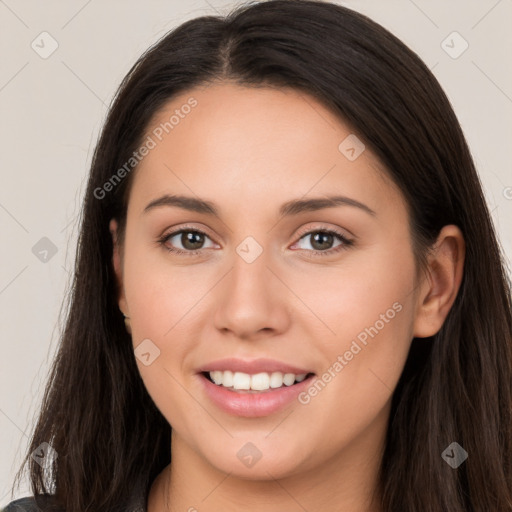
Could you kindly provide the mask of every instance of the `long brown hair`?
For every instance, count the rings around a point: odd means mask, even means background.
[[[230,79],[245,86],[291,87],[319,99],[348,125],[380,159],[407,200],[416,257],[420,263],[444,225],[457,224],[466,239],[466,256],[463,280],[456,300],[441,330],[430,338],[413,340],[409,357],[394,395],[380,477],[385,512],[502,512],[512,510],[511,350],[512,312],[510,288],[498,242],[470,152],[451,105],[432,73],[410,49],[377,23],[347,8],[321,1],[273,0],[240,6],[226,17],[206,16],[187,21],[161,39],[140,58],[121,83],[96,147],[83,206],[70,306],[58,351],[51,369],[40,412],[25,460],[16,477],[28,466],[33,494],[55,494],[55,502],[68,512],[123,510],[121,505],[137,484],[146,487],[171,460],[170,444],[171,428],[145,390],[135,361],[132,344],[117,305],[117,293],[112,264],[112,242],[108,224],[112,217],[118,219],[122,236],[126,217],[127,195],[135,169],[102,198],[96,193],[129,159],[141,143],[151,117],[171,98],[197,85]],[[43,442],[48,442],[59,456],[46,471],[29,456]],[[440,455],[454,441],[468,452],[468,459],[454,470]]]

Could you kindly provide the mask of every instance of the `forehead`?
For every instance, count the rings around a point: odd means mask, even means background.
[[[245,87],[231,83],[223,83],[190,89],[169,101],[155,114],[146,131],[145,138],[152,141],[152,148],[139,164],[134,176],[133,189],[134,200],[141,203],[154,199],[155,194],[182,192],[218,199],[220,203],[236,203],[237,197],[242,204],[250,197],[255,203],[264,199],[267,204],[309,194],[316,196],[336,192],[365,198],[377,208],[389,194],[401,195],[386,174],[375,155],[368,149],[342,120],[316,99],[300,91],[265,87]]]

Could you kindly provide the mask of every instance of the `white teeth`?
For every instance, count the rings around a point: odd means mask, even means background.
[[[251,376],[251,389],[260,391],[269,389],[270,379],[270,377],[268,373],[260,373]]]
[[[275,372],[271,374],[270,379],[270,387],[273,388],[278,388],[283,386],[283,374],[280,372]]]
[[[221,383],[224,386],[228,387],[232,387],[233,385],[233,372],[229,371],[223,371],[225,372],[220,372],[222,376]]]
[[[292,386],[295,381],[295,375],[293,374],[288,373],[284,375],[283,379],[283,383],[288,386]]]
[[[307,374],[300,374],[296,375],[291,373],[271,372],[273,373],[263,372],[252,375],[241,372],[221,371],[210,371],[209,375],[212,381],[216,384],[236,390],[247,390],[264,391],[270,388],[274,389],[284,386],[290,386],[297,382],[301,382],[305,379]]]
[[[233,376],[233,387],[234,389],[243,390],[247,390],[251,388],[251,376],[248,374],[243,373],[239,372],[235,372]],[[223,383],[220,384],[223,385]]]
[[[223,383],[223,372],[219,371],[214,371],[210,372],[210,377],[214,383],[219,385]]]

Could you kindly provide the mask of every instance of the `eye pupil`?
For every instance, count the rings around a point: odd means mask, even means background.
[[[198,249],[204,242],[204,235],[198,232],[184,231],[181,237],[181,242],[183,246],[188,249],[193,250]],[[190,243],[192,246],[187,245]]]
[[[316,250],[320,250],[328,248],[330,248],[325,245],[329,246],[333,241],[333,235],[329,233],[322,232],[318,232],[313,235],[313,240],[312,245]],[[320,246],[315,246],[315,244],[317,244]]]

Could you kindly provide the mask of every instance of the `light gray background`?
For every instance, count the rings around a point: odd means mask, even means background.
[[[28,442],[41,398],[47,372],[58,341],[58,313],[73,263],[77,219],[93,147],[115,89],[138,56],[167,31],[190,18],[208,14],[225,14],[236,3],[217,0],[176,0],[158,1],[112,0],[56,1],[0,0],[0,130],[0,174],[0,231],[1,235],[0,298],[1,339],[0,380],[0,507],[10,500],[10,486]],[[510,149],[512,138],[512,73],[510,63],[512,52],[512,0],[375,0],[369,1],[351,0],[337,2],[366,14],[387,28],[418,53],[435,74],[451,100],[466,135],[477,165],[496,227],[508,261],[512,258],[512,177]],[[459,58],[453,60],[440,45],[453,31],[458,31],[470,46]],[[49,58],[43,60],[30,45],[44,31],[48,31],[60,46]],[[50,238],[58,252],[46,262],[41,261],[31,250],[42,237]],[[26,482],[13,498],[29,494]],[[446,41],[457,50],[459,41]]]

